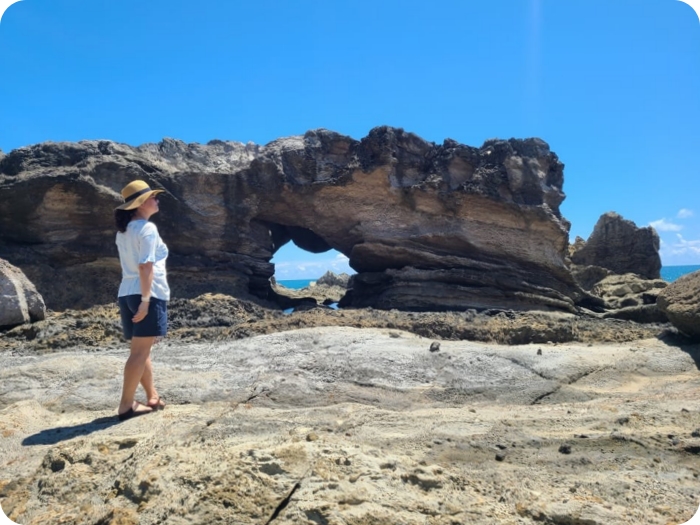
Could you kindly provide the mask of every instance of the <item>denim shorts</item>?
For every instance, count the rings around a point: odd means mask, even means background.
[[[167,331],[167,301],[151,297],[149,305],[148,313],[144,319],[135,324],[132,319],[136,313],[141,302],[141,295],[131,295],[119,297],[119,306],[124,336],[128,341],[133,337],[161,337],[166,335]]]

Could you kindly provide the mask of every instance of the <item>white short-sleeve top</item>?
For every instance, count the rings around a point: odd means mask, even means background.
[[[122,271],[122,279],[119,289],[118,296],[141,295],[139,271],[139,264],[153,262],[153,281],[151,289],[151,296],[166,301],[170,300],[170,290],[167,282],[166,269],[166,260],[168,256],[168,248],[162,240],[155,225],[151,222],[141,219],[129,221],[125,233],[117,232],[116,239]]]

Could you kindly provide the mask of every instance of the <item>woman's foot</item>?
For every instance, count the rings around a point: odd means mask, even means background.
[[[130,408],[123,412],[118,412],[118,417],[120,421],[124,421],[132,418],[150,413],[154,410],[150,407],[142,404],[136,401],[135,400]]]
[[[146,406],[151,408],[153,411],[160,410],[164,409],[166,405],[165,404],[163,400],[158,396],[154,396],[154,397],[149,398],[148,402]]]

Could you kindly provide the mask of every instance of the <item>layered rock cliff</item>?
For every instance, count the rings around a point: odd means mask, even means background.
[[[360,141],[326,130],[309,131],[303,136],[283,138],[263,146],[217,141],[202,145],[170,140],[134,147],[107,141],[48,143],[17,149],[0,159],[0,256],[20,267],[35,284],[50,308],[82,307],[113,301],[119,281],[112,212],[121,201],[119,190],[132,179],[145,179],[152,187],[165,189],[159,214],[153,218],[170,249],[169,270],[174,296],[191,297],[207,292],[275,298],[268,281],[275,271],[270,261],[277,248],[290,241],[314,254],[334,248],[346,255],[358,273],[342,305],[410,309],[494,308],[572,310],[591,299],[574,281],[565,263],[569,224],[558,211],[563,198],[563,165],[540,139],[487,141],[478,149],[448,139],[440,146],[395,128],[378,127]]]

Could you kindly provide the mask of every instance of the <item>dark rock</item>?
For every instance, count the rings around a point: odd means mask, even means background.
[[[501,462],[505,460],[506,456],[506,453],[504,452],[500,452],[495,455],[496,462],[497,461]]]
[[[575,247],[570,257],[572,264],[587,266],[593,265],[607,269],[617,274],[634,273],[646,279],[660,279],[661,260],[658,252],[660,244],[659,236],[652,227],[638,228],[632,221],[626,220],[616,213],[608,212],[600,217],[589,239],[579,248]]]
[[[540,348],[538,348],[537,353],[538,356],[541,356],[542,354],[542,349]]]
[[[431,353],[432,352],[438,352],[440,349],[440,343],[438,342],[432,342],[429,349]]]
[[[696,429],[691,433],[692,438],[693,437],[700,438],[700,428]]]
[[[572,449],[571,445],[567,444],[561,444],[558,450],[559,453],[566,454],[571,454],[572,450]]]
[[[667,286],[657,297],[657,307],[666,314],[670,322],[682,333],[694,340],[700,340],[700,270],[682,276]]]
[[[347,273],[336,274],[328,270],[322,277],[317,280],[317,285],[334,286],[338,286],[343,288],[347,288],[350,277]]]
[[[613,272],[605,268],[593,265],[582,266],[571,264],[570,267],[571,272],[574,278],[581,286],[585,291],[592,291],[595,285],[596,285],[606,277],[613,274]]]

